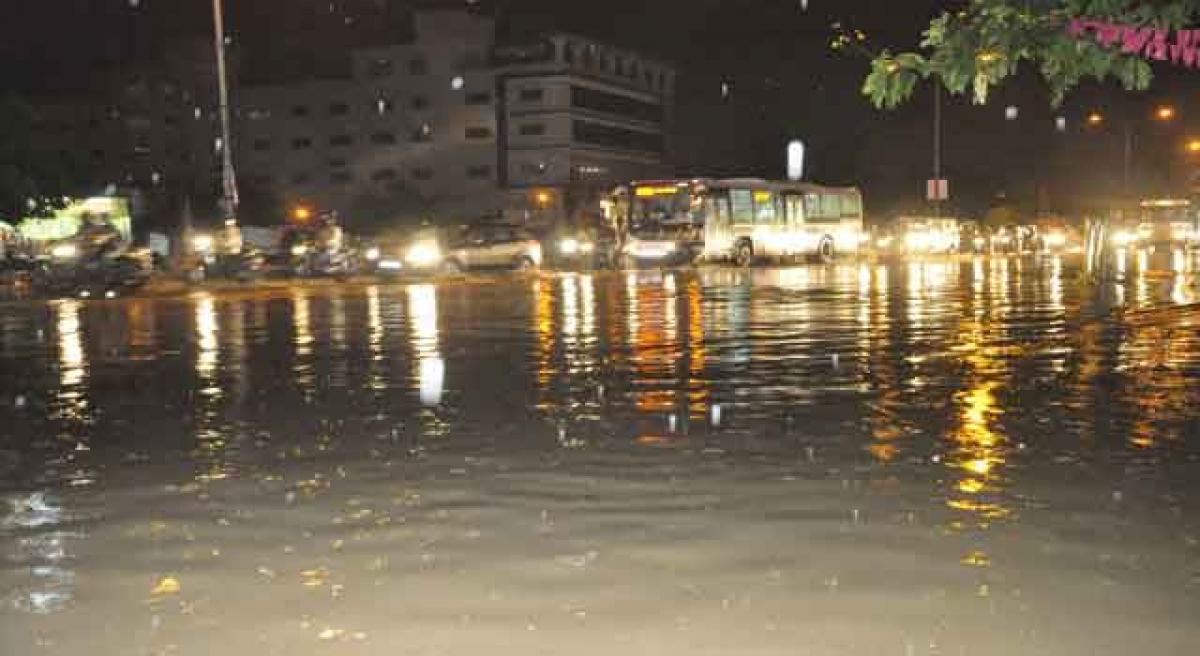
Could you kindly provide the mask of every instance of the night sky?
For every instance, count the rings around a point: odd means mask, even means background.
[[[682,173],[782,176],[784,140],[799,136],[810,145],[811,177],[821,182],[861,184],[872,210],[883,212],[919,204],[931,166],[931,88],[920,89],[914,102],[895,112],[876,112],[859,92],[866,60],[829,51],[834,21],[868,32],[872,47],[913,47],[931,16],[956,4],[929,0],[810,0],[806,11],[799,0],[611,0],[592,3],[557,0],[482,0],[486,10],[496,11],[502,31],[565,30],[628,46],[673,63],[681,70],[674,155]],[[955,199],[964,211],[977,214],[998,203],[1013,202],[1030,209],[1071,209],[1119,181],[1121,141],[1118,130],[1084,131],[1079,122],[1090,109],[1140,118],[1163,100],[1177,105],[1182,118],[1171,127],[1138,125],[1137,166],[1155,172],[1179,164],[1176,147],[1200,114],[1194,74],[1159,67],[1160,79],[1152,92],[1129,95],[1111,84],[1082,87],[1059,111],[1049,107],[1047,95],[1033,75],[1025,75],[997,93],[990,105],[978,107],[961,98],[947,100],[944,161]],[[44,0],[19,3],[0,40],[0,72],[12,87],[32,94],[83,95],[102,86],[110,73],[156,56],[164,44],[183,36],[204,36],[211,25],[209,0]],[[308,57],[330,55],[353,45],[393,41],[407,29],[406,2],[384,0],[227,0],[230,27],[250,77],[287,76],[298,51]],[[1071,127],[1065,135],[1053,131],[1057,115],[1066,116]],[[734,94],[726,101],[720,97],[721,80],[730,81]],[[1005,107],[1019,107],[1018,120],[1005,121]]]

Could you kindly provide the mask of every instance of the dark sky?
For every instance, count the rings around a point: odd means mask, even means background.
[[[674,63],[680,71],[675,155],[682,172],[781,176],[784,140],[799,136],[810,145],[811,176],[820,181],[862,184],[877,211],[919,202],[931,166],[931,88],[922,88],[914,102],[895,112],[876,112],[859,93],[866,60],[829,51],[830,27],[836,20],[869,33],[872,46],[912,47],[930,18],[956,3],[931,0],[810,0],[806,11],[799,0],[479,0],[506,25],[531,30],[559,28],[638,49]],[[945,101],[945,166],[955,197],[974,213],[1006,197],[1029,205],[1060,206],[1119,181],[1121,166],[1121,130],[1082,131],[1079,121],[1091,109],[1140,117],[1163,98],[1179,106],[1182,118],[1170,129],[1136,123],[1138,168],[1166,167],[1187,129],[1188,115],[1200,115],[1194,77],[1164,69],[1154,93],[1127,94],[1110,85],[1090,85],[1075,93],[1064,108],[1054,111],[1034,75],[1023,75],[981,108],[959,98]],[[0,45],[0,74],[14,88],[62,94],[101,85],[106,73],[155,56],[163,44],[186,35],[204,36],[211,27],[210,0],[20,0],[6,23]],[[396,0],[228,0],[229,28],[249,64],[271,64],[268,54],[299,46],[317,51],[392,40],[405,29],[407,3]],[[1066,134],[1055,133],[1052,120],[1061,113],[1072,125]],[[722,79],[731,82],[734,94],[728,102],[719,98]],[[1005,121],[1005,106],[1021,110],[1017,121]]]

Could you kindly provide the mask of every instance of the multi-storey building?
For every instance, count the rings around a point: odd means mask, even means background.
[[[667,137],[675,73],[669,66],[571,35],[551,35],[532,44],[496,46],[494,23],[487,17],[463,11],[425,11],[415,16],[414,37],[409,43],[353,51],[351,75],[338,79],[245,88],[239,94],[240,119],[235,139],[239,176],[246,188],[271,188],[288,204],[305,203],[341,213],[349,223],[377,226],[395,220],[462,221],[497,212],[530,221],[545,221],[579,212],[596,200],[598,190],[621,180],[667,174]]]

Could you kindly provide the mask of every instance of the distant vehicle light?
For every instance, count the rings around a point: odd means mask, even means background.
[[[387,259],[379,260],[378,267],[381,270],[387,270],[391,271],[400,270],[403,268],[403,264],[399,260]]]
[[[1068,239],[1066,232],[1059,230],[1048,231],[1044,238],[1045,247],[1056,249],[1065,247],[1067,245]]]
[[[559,241],[559,251],[566,255],[573,255],[580,252],[580,244],[578,240],[571,238],[567,238]]]
[[[369,261],[377,261],[380,259],[381,255],[380,249],[377,247],[371,247],[366,250],[364,254],[365,258]]]
[[[1127,246],[1134,243],[1138,240],[1138,236],[1136,232],[1126,230],[1122,230],[1113,233],[1111,239],[1113,243],[1118,246]]]
[[[987,240],[983,237],[975,237],[973,240],[973,244],[976,249],[981,249],[986,246]]]
[[[410,247],[405,254],[405,261],[410,265],[417,267],[428,267],[436,265],[442,261],[443,257],[440,247],[436,243],[430,242],[418,242]]]
[[[894,240],[892,236],[880,237],[876,242],[876,246],[879,248],[887,248],[891,246]]]
[[[76,245],[72,244],[60,244],[53,247],[50,252],[52,258],[57,259],[72,259],[78,256],[78,249]]]
[[[192,246],[194,251],[200,253],[206,253],[212,250],[214,243],[214,238],[210,235],[196,235],[192,240]]]
[[[292,247],[291,252],[292,255],[297,257],[305,255],[308,251],[308,246],[302,244],[300,245],[296,245]]]

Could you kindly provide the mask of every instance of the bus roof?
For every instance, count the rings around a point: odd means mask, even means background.
[[[628,186],[660,186],[699,185],[711,188],[727,189],[732,188],[749,188],[764,189],[777,192],[848,192],[861,193],[857,187],[842,187],[826,186],[805,182],[779,181],[772,181],[759,178],[694,178],[688,179],[654,180],[635,180]]]

